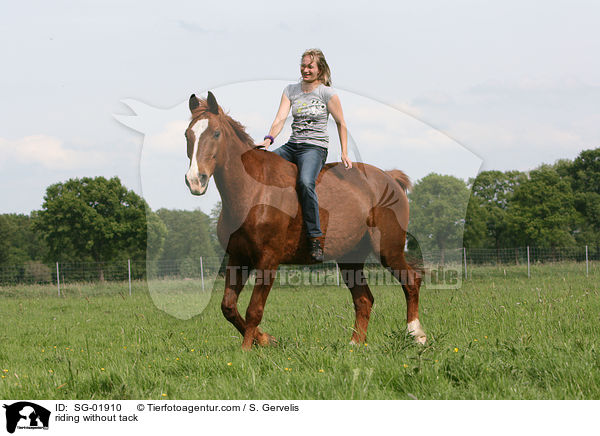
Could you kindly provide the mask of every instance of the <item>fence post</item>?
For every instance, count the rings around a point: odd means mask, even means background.
[[[60,263],[56,262],[56,268],[57,278],[58,294],[59,298],[61,296],[60,287],[60,279],[59,264]]]
[[[201,278],[201,283],[202,291],[204,292],[205,289],[204,284],[203,264],[203,259],[201,255],[200,260]]]
[[[336,281],[338,288],[340,285],[340,280],[339,267],[337,261],[336,264]]]
[[[588,247],[586,244],[585,248],[586,262],[586,277],[589,276],[589,270],[588,253]]]
[[[466,279],[468,278],[467,271],[467,262],[466,251],[466,247],[463,247],[464,264],[465,278]]]
[[[129,296],[133,295],[132,294],[131,274],[131,263],[129,258],[128,261],[128,273],[129,291]]]
[[[530,278],[530,248],[531,247],[527,246],[527,268],[528,278]]]

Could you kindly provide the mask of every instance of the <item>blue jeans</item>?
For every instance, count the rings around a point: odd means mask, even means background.
[[[302,209],[303,219],[307,229],[307,234],[309,238],[322,237],[320,225],[318,200],[315,189],[316,183],[316,179],[326,160],[328,150],[323,147],[313,145],[305,144],[286,143],[272,152],[297,165],[298,169],[297,189],[300,204]]]

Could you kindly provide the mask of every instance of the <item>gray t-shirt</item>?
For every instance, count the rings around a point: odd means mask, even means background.
[[[337,93],[330,87],[321,84],[311,92],[306,93],[302,91],[300,82],[286,86],[284,92],[291,102],[291,109],[293,118],[292,127],[292,133],[288,142],[295,143],[302,143],[320,146],[326,148],[328,147],[329,139],[327,127],[329,112],[327,108],[327,104],[330,98]]]

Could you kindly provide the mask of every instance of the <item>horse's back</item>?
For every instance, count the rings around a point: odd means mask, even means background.
[[[410,182],[405,174],[398,170],[384,171],[372,165],[356,162],[351,169],[347,169],[340,161],[324,165],[316,180],[316,188],[320,204],[325,204],[331,201],[335,203],[349,199],[361,206],[369,205],[374,206],[381,201],[380,197],[383,192],[390,193],[394,191],[401,197],[405,197],[405,189],[410,188]],[[274,153],[263,150],[250,150],[240,156],[246,173],[253,179],[266,188],[271,187],[283,189],[290,188],[295,190],[297,178],[297,166],[287,161]]]
[[[402,173],[389,174],[371,165],[355,162],[352,169],[347,169],[341,162],[325,164],[317,178],[316,189],[319,200],[321,227],[325,237],[324,247],[327,258],[337,258],[354,249],[375,224],[373,217],[375,211],[382,207],[389,207],[395,209],[402,226],[406,225],[408,214],[405,192],[397,180]],[[250,150],[241,155],[245,173],[261,187],[252,191],[254,207],[250,208],[238,235],[252,245],[262,246],[269,244],[280,247],[282,263],[303,263],[308,255],[302,236],[303,230],[301,209],[296,191],[297,167],[279,156],[263,150]],[[277,239],[277,244],[271,244],[272,239]]]

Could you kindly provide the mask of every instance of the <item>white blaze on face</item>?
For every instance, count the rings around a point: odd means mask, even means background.
[[[190,163],[190,166],[186,175],[188,182],[198,178],[198,174],[199,172],[197,164],[197,158],[198,144],[201,134],[205,131],[208,126],[208,119],[201,119],[194,124],[191,129],[194,133],[195,138],[193,152]]]

